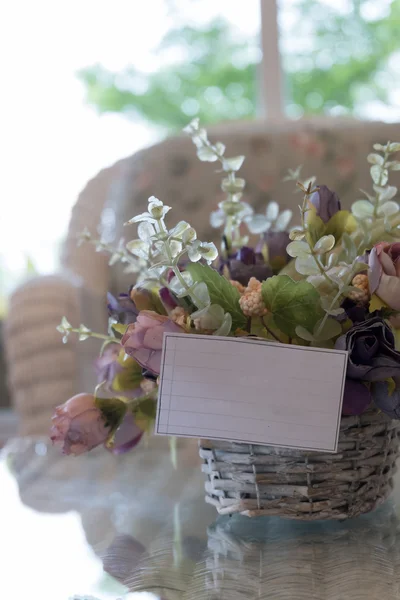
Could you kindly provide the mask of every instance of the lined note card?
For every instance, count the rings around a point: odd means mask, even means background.
[[[162,435],[216,439],[336,453],[347,362],[347,352],[272,343],[254,339],[167,333],[164,337],[156,427],[156,433]]]

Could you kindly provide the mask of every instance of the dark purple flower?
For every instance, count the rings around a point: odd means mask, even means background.
[[[122,364],[119,358],[120,354],[123,349],[122,345],[118,343],[111,343],[106,346],[101,355],[97,359],[95,364],[98,383],[105,383],[105,389],[112,395],[118,395],[130,398],[140,397],[143,393],[139,383],[137,375],[140,371],[139,366],[131,359],[125,360]]]
[[[246,247],[242,247],[235,255],[231,256],[226,260],[221,261],[219,267],[220,272],[223,272],[226,267],[229,273],[229,278],[239,282],[246,287],[251,277],[255,277],[258,281],[263,281],[273,275],[271,267],[265,263],[262,254],[255,252],[252,248]]]
[[[128,294],[119,294],[118,298],[115,298],[111,293],[107,293],[107,304],[109,316],[115,318],[119,323],[123,324],[127,324],[134,323],[139,312]]]
[[[344,415],[360,415],[366,410],[371,402],[371,395],[369,389],[362,382],[350,379],[346,379],[343,402],[342,413]]]
[[[389,387],[387,381],[380,381],[373,384],[372,391],[373,399],[377,407],[392,418],[396,419],[400,419],[400,389],[398,388],[393,391],[391,395],[389,393]]]
[[[357,324],[336,340],[335,348],[342,350],[348,350],[348,358],[347,377],[358,380],[371,381],[381,381],[391,377],[400,376],[400,352],[396,351],[393,332],[384,320],[380,316],[375,315]]]
[[[317,190],[310,197],[309,201],[314,205],[317,214],[325,223],[341,209],[341,204],[339,198],[336,193],[332,191],[325,185],[320,185]]]
[[[159,291],[159,295],[162,303],[167,312],[171,311],[178,306],[178,303],[175,296],[174,295],[167,287],[162,287]]]
[[[368,316],[368,310],[366,306],[359,305],[355,302],[349,298],[346,298],[341,305],[345,312],[336,319],[340,322],[344,322],[348,317],[353,323],[358,323],[366,320]]]
[[[290,258],[286,249],[290,241],[289,233],[285,231],[271,231],[271,230],[264,233],[260,241],[256,247],[256,252],[261,254],[267,258],[268,262],[274,271],[276,272],[280,270],[289,262]]]

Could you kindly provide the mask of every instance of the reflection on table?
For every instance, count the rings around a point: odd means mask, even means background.
[[[128,456],[116,457],[101,450],[74,459],[63,457],[44,440],[15,440],[3,450],[0,466],[0,488],[2,492],[1,528],[3,541],[1,564],[5,566],[0,583],[0,590],[9,593],[11,597],[29,597],[44,600],[66,600],[75,595],[90,595],[101,600],[121,598],[152,600],[156,598],[180,600],[260,599],[283,600],[336,600],[359,599],[400,600],[400,523],[396,501],[400,497],[398,486],[391,500],[375,512],[344,523],[319,522],[305,523],[274,518],[216,517],[214,509],[204,503],[203,481],[195,441],[178,440],[178,469],[171,464],[167,439],[154,438]]]

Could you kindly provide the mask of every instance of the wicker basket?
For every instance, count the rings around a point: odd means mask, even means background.
[[[265,515],[304,520],[331,519],[343,520],[371,511],[385,500],[392,490],[392,478],[396,468],[395,464],[399,453],[400,421],[392,420],[376,410],[371,410],[360,416],[342,417],[339,439],[338,453],[334,454],[288,450],[274,447],[205,440],[200,440],[200,455],[204,462],[202,469],[208,479],[205,485],[207,502],[214,505],[220,514],[240,513],[251,517]]]

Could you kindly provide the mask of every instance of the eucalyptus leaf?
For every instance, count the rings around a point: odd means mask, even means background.
[[[214,162],[218,160],[218,156],[215,150],[206,146],[202,146],[198,148],[197,153],[197,157],[198,157],[200,161],[207,162]]]
[[[390,153],[394,153],[400,151],[400,143],[393,142],[388,144],[388,148],[387,148]]]
[[[393,199],[396,195],[398,190],[397,187],[393,186],[389,186],[383,187],[377,185],[373,185],[375,191],[379,197],[380,202],[387,201]]]
[[[301,326],[296,326],[296,327],[295,331],[297,336],[305,340],[310,342],[314,342],[315,340],[314,336],[305,328]]]
[[[277,202],[273,201],[272,201],[268,203],[266,211],[266,216],[270,221],[274,221],[278,218],[279,212],[279,206]]]
[[[355,259],[357,255],[357,249],[354,240],[346,233],[344,233],[342,237],[342,242],[344,249],[345,249],[348,261],[349,262]]]
[[[197,282],[204,282],[207,287],[211,303],[220,305],[225,311],[230,313],[232,317],[232,330],[245,327],[247,322],[246,318],[241,311],[239,303],[240,295],[238,291],[226,278],[222,276],[215,270],[208,266],[203,265],[199,263],[191,263],[186,267],[186,271],[190,274],[193,280]]]
[[[296,269],[300,274],[305,275],[316,275],[320,273],[320,270],[313,257],[311,255],[306,257],[297,257],[295,265]]]
[[[398,213],[399,211],[399,206],[397,202],[393,201],[387,201],[379,206],[378,211],[377,211],[379,216],[384,216],[388,217]]]
[[[245,156],[238,156],[233,158],[225,159],[223,161],[223,167],[224,171],[234,171],[234,172],[238,171],[241,167],[245,159]]]
[[[358,219],[362,219],[367,218],[373,216],[374,208],[372,204],[366,200],[357,200],[351,207],[353,215]]]
[[[286,231],[287,228],[291,220],[292,216],[292,212],[290,209],[286,209],[279,215],[275,222],[274,228],[278,231]]]
[[[333,235],[325,235],[318,240],[314,247],[314,252],[318,254],[325,254],[331,250],[335,245],[335,239]]]
[[[336,320],[330,317],[324,321],[323,319],[316,324],[314,328],[313,334],[315,338],[319,341],[325,341],[333,338],[338,336],[342,333],[342,329],[340,323]],[[322,328],[320,327],[323,322]]]
[[[294,241],[289,243],[286,250],[289,256],[296,258],[297,257],[307,257],[311,254],[311,250],[307,242],[303,241]]]
[[[308,330],[313,330],[315,324],[323,316],[323,312],[320,302],[320,296],[316,289],[309,283],[305,281],[296,282],[286,275],[279,275],[266,280],[262,285],[262,295],[265,305],[272,315],[277,326],[282,332],[293,338],[296,334],[296,327],[301,326]]]
[[[304,230],[300,229],[292,229],[289,234],[289,238],[293,241],[300,241],[304,239],[305,235],[306,235]]]
[[[372,164],[378,165],[382,165],[384,163],[384,159],[381,155],[374,153],[372,153],[367,156],[367,161]]]
[[[382,169],[380,165],[374,164],[370,169],[370,173],[373,180],[375,184],[379,184],[384,185],[382,181],[381,182],[381,177]]]

